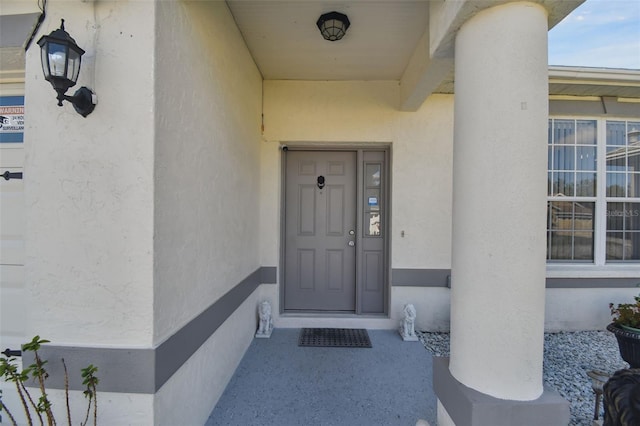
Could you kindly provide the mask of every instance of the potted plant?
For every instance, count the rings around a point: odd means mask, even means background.
[[[607,326],[607,330],[613,333],[616,337],[618,342],[620,354],[623,360],[630,364],[630,368],[640,368],[640,296],[635,296],[635,303],[628,303],[618,304],[617,307],[611,302],[609,306],[613,317],[613,322]]]

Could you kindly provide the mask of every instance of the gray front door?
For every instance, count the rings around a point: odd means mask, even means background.
[[[286,155],[285,223],[284,310],[345,311],[354,312],[356,308],[356,203],[357,199],[356,186],[357,153],[348,151],[289,151]]]

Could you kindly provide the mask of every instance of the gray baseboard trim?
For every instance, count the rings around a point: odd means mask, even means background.
[[[277,284],[277,266],[264,266],[260,268],[261,280],[261,284]]]
[[[45,368],[49,375],[46,384],[46,389],[64,389],[64,370],[61,360],[64,359],[68,371],[69,389],[78,391],[86,389],[82,386],[81,369],[91,364],[98,368],[96,375],[99,379],[98,392],[116,392],[140,394],[155,394],[155,370],[156,363],[155,350],[151,348],[106,348],[67,346],[43,345],[39,351],[40,358],[47,361]],[[34,363],[33,352],[23,352],[22,362],[24,367]],[[36,382],[31,382],[36,386]]]
[[[450,269],[406,269],[394,268],[392,271],[392,286],[430,287],[449,287],[451,271]]]
[[[627,288],[640,287],[640,278],[547,278],[546,283],[546,288]]]
[[[465,386],[454,378],[449,371],[449,358],[439,357],[433,357],[433,385],[436,395],[447,411],[451,418],[457,426],[510,426],[514,425],[565,426],[570,422],[569,402],[562,398],[556,391],[545,388],[543,394],[538,399],[531,401],[521,401],[505,400],[492,397]]]
[[[262,267],[258,269],[229,291],[198,316],[184,326],[169,338],[156,348],[155,391],[159,389],[200,347],[235,311],[256,289],[261,283]]]
[[[397,287],[451,287],[451,269],[410,269],[394,268],[392,271],[392,286]],[[546,278],[546,288],[568,288],[579,289],[583,288],[587,289],[592,288],[629,288],[640,287],[640,278],[595,278]]]
[[[50,389],[64,389],[64,370],[60,360],[64,358],[69,374],[69,390],[83,390],[80,370],[91,363],[99,368],[97,375],[100,380],[98,391],[105,392],[155,394],[170,378],[233,313],[262,283],[263,277],[275,283],[276,267],[261,267],[255,271],[156,348],[105,348],[44,345],[39,352],[42,359],[49,360],[45,368],[49,374],[46,385]],[[33,354],[25,351],[22,361],[24,366],[31,365],[34,361]]]

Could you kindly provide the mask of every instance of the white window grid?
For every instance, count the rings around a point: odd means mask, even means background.
[[[594,231],[594,258],[592,262],[564,260],[551,260],[547,262],[551,266],[556,265],[563,266],[590,265],[600,268],[614,268],[630,266],[635,267],[640,265],[637,261],[629,261],[607,262],[606,257],[607,226],[606,213],[607,202],[620,203],[640,203],[640,197],[606,197],[607,171],[606,156],[607,152],[606,133],[606,121],[640,122],[640,120],[626,117],[596,117],[574,116],[552,116],[550,120],[596,121],[597,142],[596,147],[597,154],[596,169],[596,195],[592,197],[586,196],[559,196],[552,194],[547,196],[547,201],[588,202],[595,202]],[[548,174],[552,168],[548,168]]]

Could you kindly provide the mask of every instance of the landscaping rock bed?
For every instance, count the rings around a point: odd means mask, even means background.
[[[591,386],[591,380],[587,375],[587,371],[598,370],[612,374],[619,369],[628,368],[628,364],[621,359],[618,350],[618,346],[614,335],[606,331],[587,331],[583,332],[571,332],[545,333],[544,344],[544,353],[543,376],[546,385],[556,390],[566,399],[570,402],[571,421],[570,426],[591,426],[593,421],[595,404],[595,395]],[[449,356],[449,333],[417,332],[419,338],[425,347],[435,356]],[[602,401],[599,419],[603,418]]]

